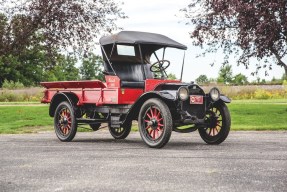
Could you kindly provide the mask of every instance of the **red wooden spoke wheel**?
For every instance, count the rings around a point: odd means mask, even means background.
[[[61,131],[63,135],[68,135],[71,130],[71,113],[68,108],[62,108],[59,113],[58,118],[58,127],[60,127],[60,131]]]
[[[205,142],[209,144],[219,144],[224,141],[227,137],[229,133],[230,129],[231,120],[229,111],[226,105],[222,102],[217,102],[219,103],[216,103],[206,112],[205,121],[207,125],[208,126],[204,128],[200,128],[199,131],[200,135]]]
[[[145,127],[148,134],[149,135],[151,140],[155,140],[160,138],[162,136],[163,132],[164,122],[164,118],[163,118],[161,113],[159,109],[154,106],[151,106],[146,112],[144,116]]]
[[[54,119],[54,126],[57,137],[62,141],[71,141],[74,137],[76,133],[77,129],[77,126],[73,109],[69,103],[67,102],[63,102],[59,104],[55,112]]]
[[[150,99],[145,102],[141,108],[138,119],[139,124],[139,128],[141,136],[144,141],[149,147],[160,148],[164,146],[169,140],[171,135],[172,129],[172,119],[171,114],[168,107],[167,106],[162,100],[158,99]]]

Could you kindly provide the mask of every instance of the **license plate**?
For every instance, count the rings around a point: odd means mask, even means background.
[[[190,95],[190,104],[203,104],[203,96],[197,95]]]

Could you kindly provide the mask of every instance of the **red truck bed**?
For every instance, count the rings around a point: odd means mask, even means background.
[[[48,89],[53,88],[61,88],[59,89],[65,88],[63,89],[72,88],[83,88],[81,89],[88,88],[106,88],[106,85],[102,82],[98,80],[89,80],[85,81],[68,81],[50,82],[41,82],[40,84],[46,88]]]

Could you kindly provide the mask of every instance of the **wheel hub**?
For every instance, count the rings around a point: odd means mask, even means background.
[[[212,128],[217,126],[218,120],[217,122],[218,118],[219,117],[213,116],[210,120],[210,125]]]
[[[64,117],[61,122],[62,124],[67,125],[68,124],[68,120],[67,117]]]
[[[156,130],[158,127],[158,121],[156,119],[152,118],[148,123],[149,126],[154,130]]]
[[[209,115],[211,115],[206,119],[208,124],[209,124],[209,127],[213,128],[217,126],[218,120],[218,116],[216,116],[216,115],[213,111],[209,111]]]

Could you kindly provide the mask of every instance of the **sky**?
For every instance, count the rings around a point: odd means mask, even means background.
[[[188,32],[193,28],[189,25],[185,25],[184,19],[182,14],[179,10],[187,6],[190,0],[146,0],[142,1],[134,0],[116,0],[116,1],[125,3],[121,6],[125,14],[130,18],[117,21],[118,26],[123,28],[124,30],[149,32],[163,34],[187,46],[189,48],[186,52],[183,80],[187,82],[195,80],[199,75],[205,74],[209,78],[216,78],[224,55],[220,53],[216,54],[208,54],[204,57],[195,57],[203,51],[198,47],[193,46]],[[167,51],[166,58],[171,61],[171,65],[168,69],[168,72],[173,72],[179,79],[184,51],[173,49],[167,50]],[[269,80],[273,78],[281,78],[284,71],[280,66],[273,65],[273,69],[268,72],[270,76],[265,76],[265,71],[263,70],[259,72],[258,76],[259,78]],[[249,81],[257,79],[257,77],[251,76],[251,72],[255,72],[255,67],[246,70],[244,66],[238,66],[234,63],[232,66],[234,75],[240,73],[241,73],[247,76]],[[213,67],[209,65],[215,60],[217,62]]]

